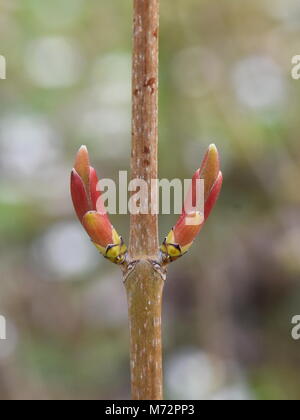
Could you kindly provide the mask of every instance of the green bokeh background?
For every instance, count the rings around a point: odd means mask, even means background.
[[[291,58],[300,52],[300,6],[297,0],[161,0],[160,79],[160,136],[159,159],[161,178],[189,178],[198,166],[209,142],[216,143],[221,153],[224,176],[224,187],[217,207],[189,255],[172,266],[165,291],[164,326],[165,388],[167,398],[224,399],[300,399],[300,343],[291,339],[291,318],[300,312],[300,233],[299,192],[300,158],[299,135],[300,82],[291,78]],[[75,219],[69,196],[69,175],[76,151],[81,144],[87,144],[99,175],[118,180],[118,170],[129,170],[130,145],[131,0],[75,0],[0,0],[0,53],[7,59],[7,80],[0,80],[0,312],[6,317],[8,339],[0,342],[0,399],[116,399],[130,397],[126,300],[118,269],[100,258]],[[113,216],[113,223],[127,240],[129,220],[127,216]],[[175,216],[161,216],[160,221],[161,239],[175,220]]]

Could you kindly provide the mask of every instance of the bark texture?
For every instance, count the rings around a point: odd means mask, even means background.
[[[162,295],[164,282],[159,272],[153,270],[152,264],[145,260],[140,260],[132,273],[126,280],[126,286],[128,302],[130,330],[131,344],[130,355],[131,353],[131,376],[132,398],[135,400],[161,400],[163,396],[162,383],[162,352],[161,329],[161,315]]]
[[[155,190],[151,198],[151,179],[158,179],[157,166],[158,128],[158,46],[159,24],[159,0],[134,0],[133,45],[132,94],[132,152],[131,163],[132,179],[142,179],[147,182],[149,194],[148,203],[154,205],[157,201],[157,194]],[[133,258],[156,255],[158,248],[158,228],[157,215],[152,215],[150,211],[149,214],[131,215],[131,230],[129,252]]]
[[[124,276],[128,300],[130,330],[132,398],[136,400],[159,400],[163,398],[162,383],[161,307],[163,287],[165,276],[159,262],[158,227],[158,216],[149,210],[156,207],[157,199],[157,190],[153,188],[153,181],[158,178],[157,168],[158,136],[158,44],[159,22],[159,0],[133,0],[133,7],[134,20],[133,25],[133,66],[132,89],[132,141],[131,174],[132,179],[140,179],[146,181],[149,193],[147,203],[140,203],[142,209],[148,204],[148,214],[131,215],[129,255]]]

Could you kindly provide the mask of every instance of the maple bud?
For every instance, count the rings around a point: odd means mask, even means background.
[[[113,262],[119,264],[123,263],[124,261],[127,250],[126,246],[121,238],[111,224],[108,217],[94,211],[89,211],[83,218],[83,225],[93,242],[97,248],[105,257],[109,259]]]
[[[190,248],[194,240],[199,233],[212,210],[217,200],[221,190],[223,178],[220,168],[220,161],[218,152],[215,144],[210,146],[203,160],[201,167],[194,174],[191,185],[184,204],[184,208],[178,221],[165,239],[161,248],[164,260],[173,261],[185,254]],[[197,209],[199,181],[204,179],[204,213]]]
[[[93,243],[102,254],[116,264],[122,264],[125,260],[127,249],[122,239],[113,227],[106,212],[100,193],[97,189],[98,179],[95,169],[90,166],[89,155],[86,147],[82,145],[77,154],[74,167],[71,173],[71,194],[74,207],[77,215],[80,221],[89,235]]]

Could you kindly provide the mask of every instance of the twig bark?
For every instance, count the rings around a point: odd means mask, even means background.
[[[156,201],[156,192],[151,196],[151,179],[157,179],[158,115],[158,45],[159,23],[159,0],[134,0],[133,47],[132,92],[132,154],[131,163],[132,179],[142,179],[147,182],[149,194],[148,203]],[[149,256],[156,256],[158,248],[158,228],[157,215],[152,215],[150,211],[149,214],[132,215],[129,252],[132,257]]]
[[[128,300],[131,347],[131,372],[132,398],[138,400],[159,400],[163,398],[162,387],[162,358],[161,335],[161,306],[164,281],[164,275],[159,264],[158,227],[157,214],[151,214],[150,206],[157,203],[157,191],[153,189],[153,180],[157,180],[158,114],[158,45],[159,23],[159,0],[134,0],[133,11],[134,15],[133,34],[133,66],[132,89],[132,152],[131,165],[132,179],[141,179],[147,182],[148,188],[148,214],[131,215],[130,240],[128,263],[125,281]]]
[[[130,333],[131,343],[130,347],[131,367],[131,378],[132,398],[135,400],[161,400],[163,396],[162,381],[162,353],[161,330],[161,317],[162,295],[164,282],[159,272],[155,271],[150,263],[146,260],[140,260],[135,269],[129,276],[126,281],[126,286],[128,301]]]

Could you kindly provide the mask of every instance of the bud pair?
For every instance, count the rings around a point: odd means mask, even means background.
[[[95,169],[90,166],[88,151],[86,147],[82,146],[77,154],[75,164],[71,174],[71,192],[73,204],[78,217],[97,249],[108,259],[117,264],[122,264],[125,260],[127,249],[122,239],[113,227],[105,210],[101,195],[97,189],[98,179]]]
[[[212,210],[218,198],[222,186],[223,178],[220,169],[220,162],[218,152],[215,145],[211,145],[208,150],[205,156],[201,166],[195,173],[192,180],[191,186],[186,198],[181,216],[162,244],[161,249],[162,260],[164,264],[174,261],[186,253],[190,248],[194,240],[200,231]],[[113,227],[106,212],[100,193],[97,189],[98,179],[96,172],[90,165],[88,152],[86,147],[82,146],[77,155],[74,168],[71,175],[71,191],[74,207],[78,217],[97,249],[108,259],[117,264],[122,264],[126,261],[127,248],[122,239]],[[197,210],[198,192],[199,180],[204,180],[204,213]]]

